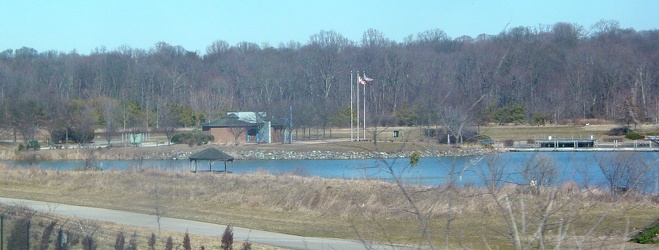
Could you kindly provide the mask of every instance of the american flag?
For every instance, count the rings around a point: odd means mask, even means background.
[[[369,78],[365,76],[363,78],[360,76],[358,76],[358,80],[360,84],[365,84],[374,80],[375,79]]]

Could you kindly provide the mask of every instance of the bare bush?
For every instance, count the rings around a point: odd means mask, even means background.
[[[529,161],[525,163],[520,167],[519,171],[523,179],[524,184],[529,184],[531,190],[535,193],[539,192],[540,187],[547,186],[551,186],[555,182],[558,175],[558,168],[552,160],[548,157],[541,155],[534,155]]]
[[[117,250],[124,250],[125,248],[125,237],[123,232],[119,232],[117,235],[115,242],[114,249]]]
[[[642,156],[636,153],[630,152],[624,152],[626,153],[610,154],[605,154],[596,160],[599,168],[602,172],[612,194],[621,194],[630,191],[636,191],[642,188],[638,185],[645,182],[645,174],[651,167],[646,165],[640,160]]]

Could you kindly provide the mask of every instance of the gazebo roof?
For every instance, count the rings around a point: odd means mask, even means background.
[[[191,155],[188,157],[190,161],[204,160],[213,161],[233,161],[234,157],[215,148],[211,147]]]

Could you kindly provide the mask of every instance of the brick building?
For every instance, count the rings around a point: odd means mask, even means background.
[[[214,136],[214,143],[221,144],[265,143],[282,142],[284,134],[284,122],[276,119],[267,119],[266,112],[229,112],[224,116],[217,120],[208,123],[202,124],[202,131]]]

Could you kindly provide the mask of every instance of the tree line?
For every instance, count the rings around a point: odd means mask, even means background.
[[[376,79],[367,85],[362,97],[367,106],[367,123],[384,126],[399,125],[441,125],[456,134],[467,126],[488,123],[558,123],[575,119],[606,119],[628,124],[655,122],[659,119],[659,82],[659,30],[638,31],[621,28],[617,21],[603,20],[588,28],[572,23],[508,28],[495,35],[464,36],[452,38],[440,29],[424,31],[398,42],[389,39],[380,31],[372,28],[364,32],[361,41],[352,41],[337,32],[324,30],[312,35],[305,44],[293,41],[275,46],[246,42],[230,45],[221,39],[209,45],[204,53],[161,42],[148,50],[122,46],[112,50],[101,47],[85,55],[77,52],[39,51],[27,47],[0,51],[0,125],[8,135],[21,136],[26,143],[39,131],[46,130],[54,134],[77,134],[80,141],[89,140],[88,132],[101,127],[107,138],[119,130],[136,131],[198,126],[218,118],[227,111],[265,111],[271,117],[287,117],[292,106],[294,128],[322,128],[350,126],[351,72],[356,87],[356,73]]]

